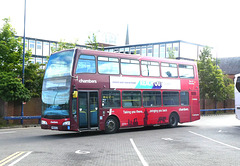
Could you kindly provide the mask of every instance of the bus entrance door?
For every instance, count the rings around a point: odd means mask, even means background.
[[[85,92],[79,91],[78,98],[79,116],[78,120],[79,122],[79,129],[92,129],[98,127],[98,92],[92,91],[87,91],[89,92],[83,91]]]

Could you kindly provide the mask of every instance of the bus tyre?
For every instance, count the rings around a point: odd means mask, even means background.
[[[169,127],[173,127],[171,128],[176,127],[177,127],[179,120],[178,115],[176,113],[172,113],[169,118]]]
[[[119,128],[119,123],[116,117],[112,116],[108,118],[105,123],[105,133],[110,134],[117,132],[117,131]]]

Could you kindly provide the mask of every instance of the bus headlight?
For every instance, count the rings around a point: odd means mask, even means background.
[[[47,121],[42,120],[41,123],[43,125],[48,125]]]
[[[70,121],[66,121],[65,123],[64,121],[62,125],[65,126],[70,126]]]

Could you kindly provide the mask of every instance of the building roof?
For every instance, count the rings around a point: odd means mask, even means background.
[[[240,73],[240,57],[230,57],[226,58],[221,58],[217,59],[221,62],[217,65],[219,65],[220,69],[223,69],[221,70],[225,73],[223,74],[234,75]]]

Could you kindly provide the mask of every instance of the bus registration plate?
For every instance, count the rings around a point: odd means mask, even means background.
[[[58,126],[51,126],[51,129],[54,130],[58,130]]]

